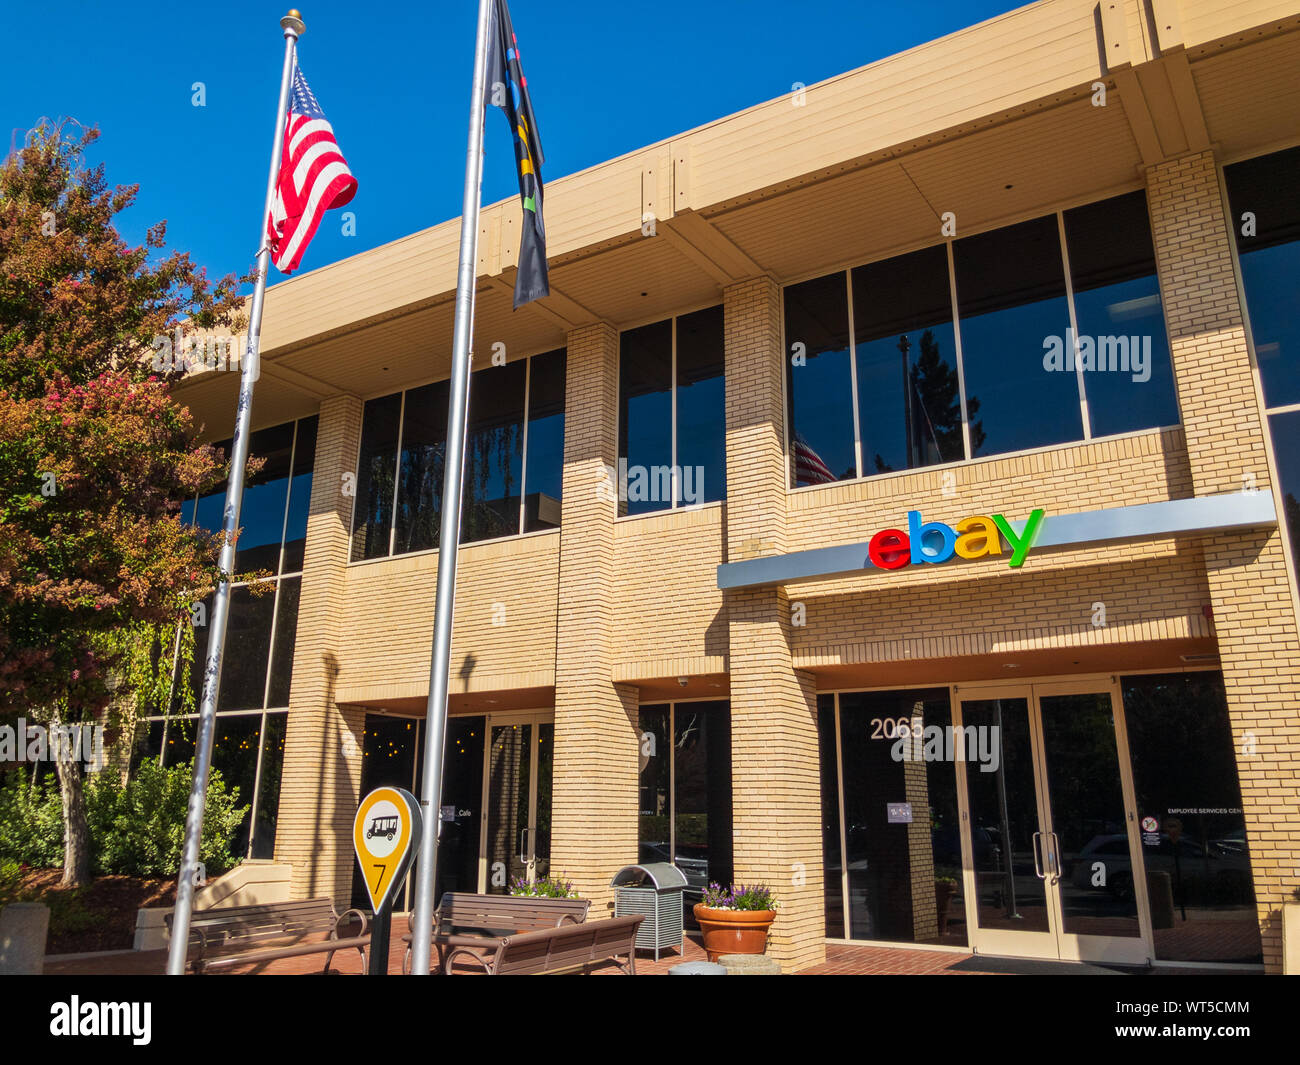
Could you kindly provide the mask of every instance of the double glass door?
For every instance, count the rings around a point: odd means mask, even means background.
[[[551,834],[551,804],[554,726],[551,711],[517,714],[494,714],[487,717],[483,780],[483,806],[486,816],[482,819],[479,851],[478,890],[485,893],[508,894],[512,885],[520,882],[531,883],[548,875]]]
[[[965,759],[958,759],[965,886],[975,951],[1027,957],[1145,963],[1150,957],[1150,929],[1137,819],[1120,694],[1115,682],[1093,682],[957,687],[954,702],[954,740],[965,743]]]

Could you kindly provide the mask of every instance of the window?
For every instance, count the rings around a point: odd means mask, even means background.
[[[686,911],[689,919],[690,910],[711,880],[726,885],[732,880],[731,753],[729,704],[721,701],[647,705],[640,708],[639,862],[673,862],[686,875]]]
[[[828,694],[818,697],[827,935],[831,937],[966,946],[960,826],[955,763],[947,760],[923,761],[900,759],[895,748],[906,728],[945,730],[952,724],[947,689]],[[909,805],[905,821],[890,815],[890,807],[905,799]]]
[[[1264,392],[1283,502],[1283,518],[1295,568],[1300,572],[1300,148],[1293,148],[1226,167],[1225,174],[1231,208],[1230,224],[1234,228],[1254,350]]]
[[[461,544],[559,526],[563,462],[565,351],[559,350],[474,372],[471,382],[465,456]],[[438,548],[441,531],[441,511],[450,382],[445,380],[368,401],[364,406],[352,538],[353,561]]]
[[[273,856],[287,717],[287,711],[217,713],[211,767],[220,774],[228,789],[237,790],[237,805],[248,808],[232,843],[232,853],[242,857],[270,860]],[[152,717],[140,721],[130,767],[132,774],[143,757],[157,758],[163,766],[175,766],[193,761],[198,721],[195,716]]]
[[[720,500],[725,497],[725,421],[723,309],[714,307],[624,332],[620,339],[619,406],[619,514],[635,514]]]
[[[1096,370],[1083,369],[1092,435],[1101,436],[1178,423],[1179,415],[1144,192],[1137,192],[1063,212],[1081,355],[1086,356],[1091,344]],[[1119,362],[1118,368],[1102,369],[1102,359]]]
[[[1232,728],[1221,676],[1217,671],[1123,677],[1121,682],[1138,817],[1156,820],[1157,829],[1142,833],[1142,855],[1152,906],[1155,955],[1159,960],[1252,963],[1261,959],[1261,943]]]
[[[1178,413],[1144,193],[1137,192],[953,241],[788,287],[785,291],[785,328],[792,484],[799,487],[1002,454],[1177,423]]]
[[[246,485],[241,510],[241,529],[236,552],[236,572],[269,571],[272,577],[232,584],[221,681],[217,699],[217,711],[287,708],[288,704],[318,421],[318,415],[254,432],[249,439],[250,455],[267,460],[260,471]],[[192,618],[195,641],[193,660],[188,680],[196,704],[200,700],[213,598],[209,596]],[[182,514],[213,531],[220,531],[226,489],[224,484],[183,508]],[[228,454],[230,441],[216,445]]]

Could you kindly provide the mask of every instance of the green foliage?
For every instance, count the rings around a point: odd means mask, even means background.
[[[64,840],[61,797],[55,776],[51,773],[39,778],[21,770],[7,772],[0,784],[0,860],[43,868],[55,867],[62,863]]]
[[[179,868],[192,768],[188,763],[162,768],[155,759],[144,759],[125,786],[114,772],[105,772],[89,778],[86,787],[87,820],[90,832],[93,870],[98,874],[120,874],[147,877],[173,877]],[[41,782],[28,782],[24,773],[15,773],[0,786],[0,861],[18,862],[37,867],[59,866],[64,858],[60,793],[52,775]],[[200,857],[210,873],[221,873],[238,863],[231,844],[249,807],[239,805],[238,788],[228,788],[218,771],[212,770],[209,780]]]

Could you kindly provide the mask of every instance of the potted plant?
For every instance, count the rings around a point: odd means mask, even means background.
[[[579,897],[571,882],[547,875],[537,879],[530,883],[524,877],[511,877],[509,893],[513,896],[566,899]]]
[[[702,900],[692,908],[702,933],[709,962],[716,961],[719,956],[730,954],[764,954],[766,949],[768,931],[776,917],[777,904],[770,889],[765,885],[750,886],[734,885],[725,888],[712,881],[703,893]]]

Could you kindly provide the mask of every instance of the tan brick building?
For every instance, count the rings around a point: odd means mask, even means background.
[[[562,875],[611,913],[610,876],[634,861],[677,860],[696,894],[707,879],[770,884],[782,903],[769,951],[791,970],[820,962],[829,938],[1030,956],[1281,968],[1281,904],[1300,883],[1300,658],[1295,570],[1285,519],[1296,507],[1300,352],[1277,302],[1297,308],[1297,286],[1269,282],[1299,245],[1300,218],[1282,217],[1300,139],[1300,6],[1266,0],[1045,0],[546,185],[552,296],[511,313],[519,208],[509,201],[482,211],[467,515],[457,594],[441,886],[504,891],[508,876]],[[258,715],[250,855],[292,863],[296,894],[352,894],[351,820],[362,791],[383,781],[417,785],[437,564],[435,541],[459,220],[275,285],[268,294],[256,426],[298,425],[282,467],[284,514],[278,607],[236,631],[233,654],[261,659],[261,697],[225,699],[228,712]],[[177,390],[215,439],[231,430],[236,374],[196,373]],[[1006,564],[1033,510],[1046,516],[1021,565]]]

